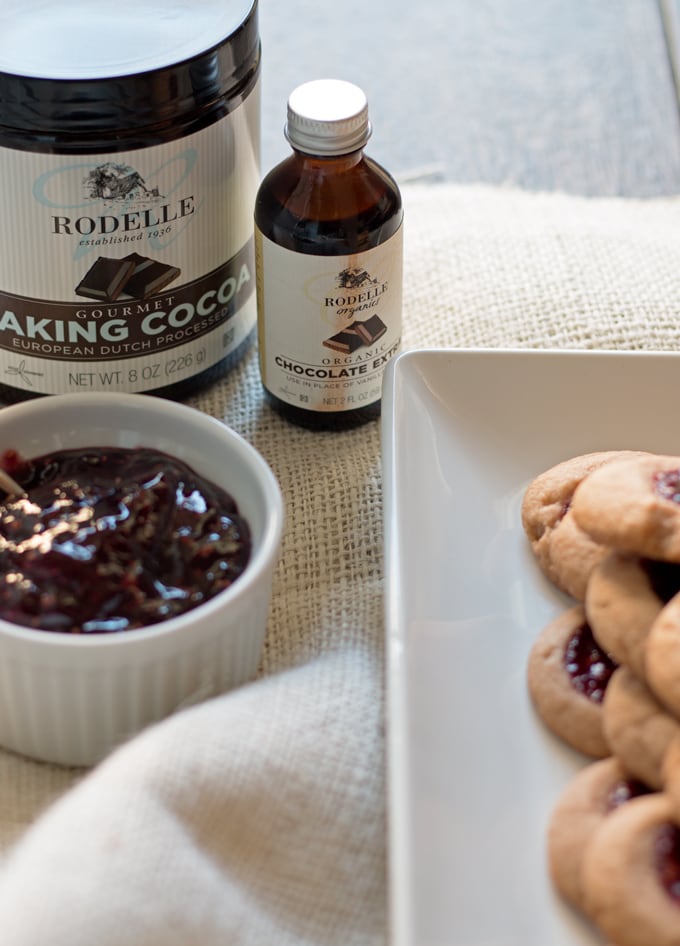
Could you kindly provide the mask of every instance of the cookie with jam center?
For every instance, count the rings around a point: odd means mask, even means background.
[[[634,798],[611,813],[595,831],[584,853],[582,867],[582,882],[584,911],[607,937],[618,946],[677,946],[680,942],[680,831],[672,802],[664,792]]]
[[[582,875],[582,867],[585,850],[603,820],[621,805],[636,797],[650,792],[650,788],[625,770],[618,758],[610,757],[590,763],[580,770],[566,786],[553,809],[548,827],[547,842],[548,865],[552,882],[561,895],[574,906],[582,910],[584,901]]]
[[[524,494],[521,511],[522,523],[539,566],[547,578],[558,588],[579,601],[584,600],[589,576],[592,569],[606,554],[606,550],[579,527],[571,513],[572,497],[582,480],[601,467],[628,457],[641,455],[633,451],[602,451],[580,455],[561,462],[541,473],[529,485]]]
[[[680,723],[657,699],[645,683],[639,679],[626,667],[621,666],[615,671],[610,680],[603,700],[603,724],[604,734],[613,754],[620,760],[629,773],[658,791],[664,786],[663,767],[665,756],[674,738],[680,737]]]
[[[577,605],[559,615],[541,630],[530,651],[527,667],[527,684],[532,701],[538,714],[551,731],[569,745],[586,755],[597,759],[611,754],[603,730],[603,701],[608,683],[617,665],[605,651],[601,649],[593,636],[582,605]]]
[[[618,663],[627,666],[642,680],[645,676],[645,644],[653,623],[669,600],[680,591],[680,564],[647,559],[611,551],[593,568],[586,592],[585,607],[588,620],[597,640]]]
[[[576,522],[594,541],[624,553],[661,561],[680,562],[680,456],[664,455],[640,455],[603,466],[594,471],[579,484],[574,493],[571,510]]]

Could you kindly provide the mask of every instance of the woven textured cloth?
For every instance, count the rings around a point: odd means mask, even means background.
[[[224,382],[191,401],[194,405],[226,421],[260,449],[279,479],[286,501],[287,523],[258,679],[229,694],[184,711],[133,739],[90,772],[64,770],[0,752],[0,942],[5,946],[176,946],[383,946],[387,940],[382,505],[379,424],[339,434],[314,433],[290,426],[262,402],[256,354],[253,350]],[[404,347],[677,349],[680,326],[680,198],[648,201],[583,199],[555,194],[529,194],[495,187],[405,187]]]

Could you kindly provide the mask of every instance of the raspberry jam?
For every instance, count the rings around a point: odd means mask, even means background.
[[[655,473],[653,479],[654,489],[657,494],[663,498],[676,503],[680,503],[680,469],[666,471]]]
[[[585,622],[574,630],[565,647],[564,664],[572,684],[576,690],[596,703],[601,703],[611,676],[617,668],[617,664],[599,647],[594,638],[589,624]]]
[[[637,797],[649,794],[651,791],[644,783],[636,779],[621,779],[615,783],[608,796],[606,808],[607,812],[611,812],[627,802]]]
[[[655,841],[654,850],[657,871],[662,885],[672,899],[680,904],[680,831],[676,825],[670,823],[663,826],[659,831]]]
[[[250,531],[231,496],[177,459],[150,448],[99,448],[58,451],[27,461],[8,450],[2,458],[2,466],[25,489],[25,497],[7,497],[0,505],[0,617],[15,624],[46,631],[89,634],[124,631],[151,625],[190,610],[231,585],[243,573],[251,553]]]

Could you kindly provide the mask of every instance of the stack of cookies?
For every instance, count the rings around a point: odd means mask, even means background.
[[[527,676],[530,694],[537,711],[551,731],[591,760],[567,786],[553,811],[547,840],[552,881],[563,896],[598,925],[611,946],[680,946],[680,457],[628,451],[613,451],[577,456],[546,471],[529,484],[522,506],[522,522],[541,571],[572,600],[571,605],[540,633],[530,653]]]

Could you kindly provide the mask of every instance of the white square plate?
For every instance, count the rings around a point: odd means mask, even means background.
[[[525,672],[529,646],[546,622],[571,603],[539,575],[521,526],[520,507],[524,490],[534,476],[561,460],[590,451],[625,448],[680,454],[679,408],[680,356],[672,354],[579,352],[459,351],[408,351],[393,362],[385,378],[382,425],[385,508],[390,840],[391,946],[579,946],[604,942],[597,933],[553,894],[546,870],[545,833],[549,814],[562,788],[585,760],[552,737],[535,717],[526,691]]]

